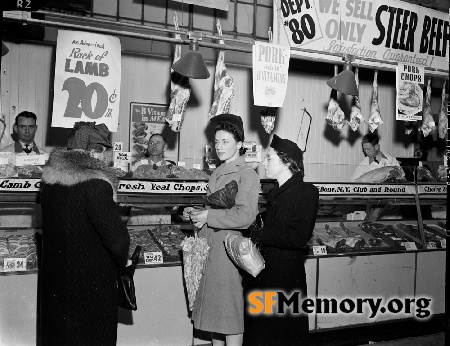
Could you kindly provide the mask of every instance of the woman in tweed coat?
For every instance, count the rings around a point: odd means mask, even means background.
[[[68,146],[71,150],[59,148],[52,150],[42,178],[44,182],[41,197],[43,230],[42,270],[39,277],[40,305],[40,336],[42,345],[94,345],[116,345],[118,314],[116,278],[116,268],[124,268],[127,264],[129,244],[128,230],[121,220],[114,201],[118,182],[113,172],[104,161],[105,155],[105,147],[110,147],[105,129],[93,123],[77,123],[69,138]]]
[[[209,183],[208,194],[221,189],[228,183],[235,179],[238,185],[238,190],[235,200],[235,206],[229,209],[211,209],[200,211],[185,209],[184,214],[185,218],[190,217],[196,227],[203,227],[199,235],[206,238],[210,248],[204,271],[197,294],[193,310],[192,317],[196,329],[211,332],[213,346],[221,345],[233,346],[242,344],[244,327],[244,307],[242,279],[238,269],[227,255],[224,244],[224,239],[228,233],[239,233],[251,225],[257,215],[260,185],[258,176],[254,170],[246,165],[243,150],[244,135],[241,117],[229,114],[215,116],[211,121],[215,125],[215,146],[217,154],[222,163],[212,174]]]

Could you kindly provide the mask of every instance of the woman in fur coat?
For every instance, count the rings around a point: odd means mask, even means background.
[[[127,264],[129,246],[130,242],[127,228],[122,222],[116,208],[115,200],[118,182],[113,170],[106,163],[106,148],[112,147],[107,139],[109,133],[105,125],[101,124],[78,122],[69,136],[67,149],[56,148],[51,152],[43,173],[43,185],[41,195],[43,230],[42,268],[39,279],[40,301],[40,337],[42,345],[116,345],[118,316],[116,273],[116,268],[124,268]]]

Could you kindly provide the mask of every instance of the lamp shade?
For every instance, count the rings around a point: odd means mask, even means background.
[[[336,90],[344,94],[358,96],[359,92],[356,84],[355,75],[351,70],[351,64],[344,64],[344,70],[336,76],[327,81],[327,85]]]
[[[9,51],[9,49],[3,41],[2,42],[2,56],[6,55]]]
[[[198,41],[190,42],[190,50],[176,62],[172,65],[172,69],[182,75],[190,78],[197,79],[206,79],[210,77],[210,74],[203,59],[202,54],[198,50]]]

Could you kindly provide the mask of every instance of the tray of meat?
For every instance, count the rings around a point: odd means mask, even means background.
[[[148,232],[153,236],[156,241],[160,246],[164,250],[165,254],[163,254],[164,260],[168,262],[181,261],[181,241],[185,238],[185,234],[181,230],[180,225],[157,225],[149,227]]]
[[[142,247],[139,259],[138,264],[144,264],[144,252],[162,252],[161,247],[157,244],[152,236],[145,230],[139,230],[129,229],[130,240],[129,255],[129,259],[134,251],[137,245],[139,245]]]
[[[394,249],[403,250],[405,249],[403,243],[411,241],[403,237],[398,236],[397,233],[392,225],[386,225],[379,223],[365,221],[358,225],[362,230],[368,233],[375,238],[381,239],[390,247]]]

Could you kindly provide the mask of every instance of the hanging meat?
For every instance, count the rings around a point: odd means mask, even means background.
[[[360,103],[359,96],[355,96],[353,100],[355,102],[354,103],[351,108],[349,125],[353,131],[357,131],[360,124],[363,120],[363,116],[361,112],[361,107]],[[358,75],[359,69],[357,66],[355,73],[355,78],[358,91],[359,89],[359,77]]]
[[[373,92],[372,99],[370,116],[368,122],[370,131],[373,132],[377,129],[379,125],[383,124],[383,122],[381,116],[380,109],[378,101],[378,87],[377,80],[378,70],[375,70],[374,76],[373,87]]]
[[[218,60],[216,66],[214,88],[213,104],[209,112],[208,119],[210,119],[215,116],[219,114],[229,113],[230,102],[234,95],[234,85],[233,80],[229,74],[225,65],[224,60],[225,52],[222,48],[219,52]],[[219,19],[217,21],[217,27],[219,35],[222,36],[222,31]],[[224,44],[224,40],[220,40],[220,44]]]
[[[183,123],[185,110],[190,97],[191,89],[189,82],[189,78],[178,73],[171,69],[171,102],[165,119],[169,124],[172,131],[179,132]],[[175,44],[174,63],[178,61],[181,57],[181,44]],[[179,29],[177,16],[175,12],[174,17],[175,27],[177,31]],[[175,34],[175,38],[181,40],[180,34]]]
[[[346,119],[345,121],[345,116],[337,101],[337,92],[336,90],[332,90],[332,91],[328,107],[328,110],[326,118],[327,123],[332,126],[335,130],[340,131],[342,131],[343,127],[348,123]]]
[[[275,115],[276,111],[276,107],[267,107],[266,109],[261,111],[260,113],[261,117],[261,123],[267,133],[270,134],[273,130],[274,129],[276,116]]]
[[[426,137],[432,132],[435,127],[435,121],[434,121],[430,102],[431,100],[431,78],[428,79],[425,106],[423,113],[423,119],[421,129],[423,133],[424,137]]]
[[[448,129],[448,124],[447,103],[447,98],[445,90],[445,86],[446,82],[445,80],[442,90],[442,94],[441,107],[439,115],[439,122],[438,126],[439,136],[440,138],[445,139]]]

